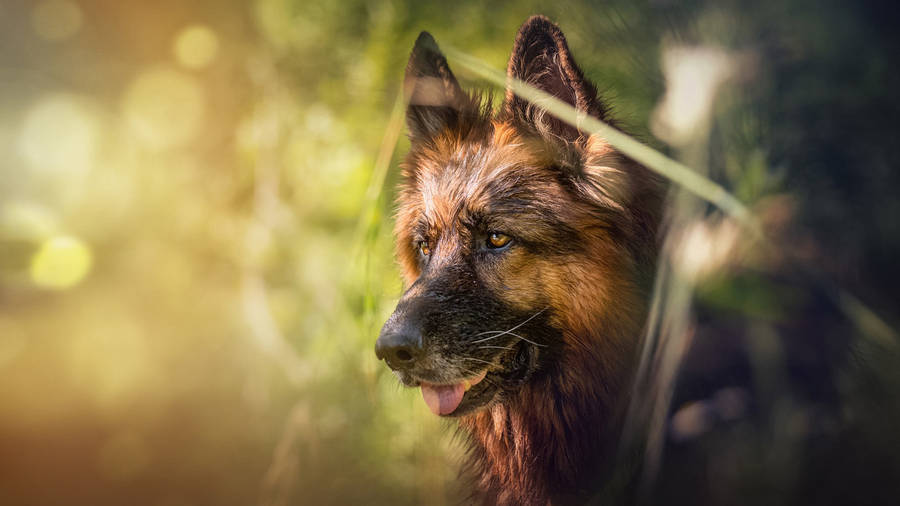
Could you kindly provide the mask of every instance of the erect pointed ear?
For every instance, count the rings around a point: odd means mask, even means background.
[[[460,110],[467,99],[458,82],[449,68],[446,59],[429,33],[422,31],[416,41],[406,69],[404,88],[408,98],[407,121],[412,139],[428,138],[457,124]]]
[[[603,113],[602,106],[597,99],[596,88],[584,78],[583,73],[573,59],[564,36],[559,27],[543,16],[532,16],[522,26],[518,32],[508,65],[507,78],[516,78],[538,88],[575,107],[580,113],[602,117]],[[516,95],[508,87],[504,104],[504,113],[524,124],[533,125],[539,133],[558,136],[570,141],[579,138],[578,129],[554,117],[539,107]]]

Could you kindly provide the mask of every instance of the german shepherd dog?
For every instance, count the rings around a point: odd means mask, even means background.
[[[596,491],[612,457],[647,306],[648,287],[656,254],[662,183],[648,170],[618,153],[603,138],[582,132],[508,90],[502,105],[496,113],[489,100],[463,91],[432,37],[424,31],[416,41],[406,70],[405,85],[409,100],[407,115],[411,148],[405,159],[396,220],[397,255],[408,287],[376,341],[376,351],[406,387],[420,387],[425,403],[437,416],[456,417],[470,445],[467,472],[474,481],[475,499],[483,503],[540,504],[576,501]],[[574,106],[580,113],[611,122],[607,108],[574,60],[562,31],[545,17],[528,18],[517,35],[508,65],[508,76],[530,84]]]

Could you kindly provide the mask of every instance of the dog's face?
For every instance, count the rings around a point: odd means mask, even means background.
[[[578,249],[578,233],[560,219],[557,212],[569,201],[555,172],[521,143],[506,144],[496,129],[481,141],[442,139],[427,148],[418,145],[411,156],[417,176],[403,192],[397,230],[398,248],[410,285],[379,338],[379,351],[406,385],[422,387],[425,400],[436,414],[461,415],[488,404],[527,381],[560,332],[551,325],[551,290],[559,281],[549,278],[558,270],[554,264],[566,262],[562,257]]]
[[[605,308],[629,282],[633,261],[621,241],[627,241],[634,221],[625,208],[635,187],[622,159],[599,138],[585,136],[510,93],[496,116],[488,105],[463,93],[430,35],[423,33],[415,45],[407,71],[406,85],[410,98],[408,117],[412,147],[404,165],[405,184],[400,192],[396,231],[398,255],[409,287],[376,342],[376,352],[407,386],[419,386],[431,411],[442,416],[461,416],[513,396],[543,371],[561,366],[561,356],[576,345],[580,329],[603,326],[602,318],[617,316]],[[604,117],[593,86],[582,77],[557,26],[539,18],[521,29],[509,64],[509,74],[554,94],[586,113]],[[624,289],[619,304],[629,302],[630,292]]]

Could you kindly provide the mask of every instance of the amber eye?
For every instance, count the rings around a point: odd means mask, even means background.
[[[420,241],[418,244],[418,248],[420,253],[424,256],[430,256],[431,254],[431,248],[428,242],[429,241]]]
[[[489,248],[496,249],[502,248],[508,245],[512,239],[507,235],[497,232],[491,232],[488,237],[487,245]]]

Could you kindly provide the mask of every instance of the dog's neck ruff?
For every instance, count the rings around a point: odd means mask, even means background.
[[[470,468],[474,473],[477,491],[475,499],[485,504],[530,504],[567,503],[567,499],[584,498],[597,490],[610,463],[602,460],[601,455],[608,459],[615,453],[612,443],[617,415],[609,407],[616,405],[611,393],[620,389],[601,381],[613,377],[600,372],[603,363],[580,359],[575,355],[576,364],[571,357],[553,371],[533,380],[510,398],[484,411],[461,419],[460,426],[468,432]]]

